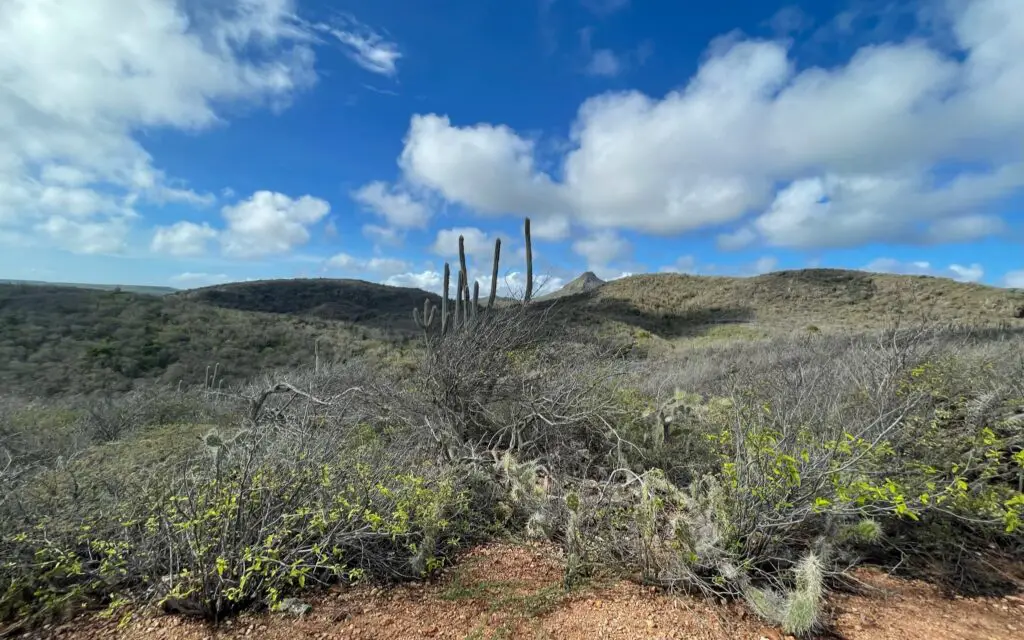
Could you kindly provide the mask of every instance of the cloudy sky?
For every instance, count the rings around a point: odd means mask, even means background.
[[[533,218],[536,267],[551,288],[589,268],[605,278],[647,270],[746,275],[781,269],[822,266],[937,275],[1024,288],[1024,3],[1019,0],[842,0],[681,2],[674,0],[5,0],[0,3],[0,278],[188,286],[251,278],[312,276],[351,277],[434,289],[461,232],[478,272],[486,272],[493,238],[503,236],[507,286],[515,288],[522,262],[521,217]]]

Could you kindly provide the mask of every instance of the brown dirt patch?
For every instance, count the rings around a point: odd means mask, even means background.
[[[246,614],[214,628],[200,621],[140,612],[120,631],[115,621],[90,616],[59,627],[41,630],[28,637],[91,640],[102,638],[188,640],[263,638],[269,640],[290,640],[294,638],[395,640],[427,638],[448,639],[522,638],[579,640],[597,638],[620,639],[725,639],[783,640],[782,634],[758,620],[737,605],[724,605],[660,593],[629,582],[594,585],[567,594],[563,591],[561,565],[557,552],[550,547],[492,544],[471,551],[436,583],[407,585],[384,590],[368,587],[335,589],[309,599],[313,611],[298,619],[281,614]],[[866,595],[836,594],[829,600],[835,627],[827,637],[854,640],[954,639],[1009,640],[1024,637],[1024,596],[989,599],[947,598],[929,584],[892,578],[876,571],[860,570],[855,575],[866,587]]]

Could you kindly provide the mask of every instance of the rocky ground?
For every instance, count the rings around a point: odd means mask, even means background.
[[[344,639],[483,639],[487,638],[588,639],[725,639],[785,640],[781,633],[751,616],[741,607],[664,594],[630,582],[594,584],[568,594],[561,589],[562,568],[555,552],[549,548],[493,544],[473,550],[435,584],[408,585],[386,590],[364,587],[335,590],[310,599],[311,609],[299,617],[282,614],[247,614],[214,628],[196,620],[138,612],[119,630],[117,621],[94,616],[34,633],[31,637],[89,640],[104,638],[189,640],[259,638],[282,640],[297,638]],[[947,598],[929,584],[892,578],[876,571],[862,570],[855,574],[865,587],[863,595],[834,594],[829,600],[834,627],[821,637],[855,640],[972,639],[1018,639],[1024,637],[1024,595],[995,598]]]

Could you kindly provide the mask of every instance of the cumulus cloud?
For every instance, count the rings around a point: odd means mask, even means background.
[[[402,229],[407,228],[424,228],[430,217],[430,211],[425,204],[417,200],[406,191],[393,187],[382,181],[375,181],[364,186],[352,193],[353,199],[367,209],[383,217],[391,227]]]
[[[458,256],[458,239],[461,235],[464,239],[465,254],[470,258],[493,257],[495,239],[485,232],[475,227],[457,227],[459,228],[444,229],[437,232],[435,240],[431,247],[431,251],[435,254],[444,257]]]
[[[439,271],[427,270],[419,273],[409,272],[392,275],[384,280],[384,284],[391,286],[400,287],[416,288],[436,293],[440,293],[443,288],[443,276]]]
[[[732,232],[722,233],[717,236],[716,242],[719,249],[727,251],[731,251],[745,248],[757,239],[757,234],[749,227],[744,226],[739,228]]]
[[[253,258],[285,253],[307,242],[310,238],[309,227],[321,221],[330,211],[330,206],[326,201],[307,195],[294,199],[283,194],[267,191],[258,191],[249,198],[234,205],[225,206],[221,211],[227,225],[219,237],[224,253],[230,257]]]
[[[483,215],[567,216],[584,226],[669,235],[746,220],[745,230],[721,242],[756,237],[768,245],[782,247],[824,247],[883,241],[936,242],[993,233],[998,228],[991,208],[1024,188],[1024,160],[1019,142],[1024,130],[1024,14],[1015,0],[979,0],[944,4],[956,52],[914,38],[862,47],[844,65],[799,68],[786,42],[735,37],[715,42],[687,85],[658,99],[636,91],[607,93],[584,101],[571,128],[570,147],[556,174],[544,170],[535,142],[500,124],[453,124],[446,115],[430,114],[413,116],[399,162],[405,177]]]
[[[409,265],[401,259],[383,257],[361,258],[344,253],[340,253],[333,256],[326,261],[326,266],[349,271],[391,274],[409,269]]]
[[[127,247],[128,226],[124,220],[119,218],[92,222],[75,220],[60,216],[52,216],[40,224],[36,228],[54,241],[59,246],[74,253],[85,254],[114,254],[123,252]]]
[[[392,286],[417,288],[439,294],[443,293],[443,272],[428,269],[420,272],[406,272],[393,275],[383,280],[384,284]],[[525,291],[525,274],[518,272],[510,272],[499,276],[498,296],[517,298],[521,297]],[[534,295],[539,296],[559,290],[565,285],[565,279],[546,273],[534,274]],[[490,274],[470,272],[471,281],[479,282],[482,296],[489,294]],[[449,295],[453,296],[457,281],[453,275]]]
[[[1020,270],[1016,270],[1006,273],[1003,279],[1003,282],[1005,286],[1013,288],[1019,288],[1024,289],[1024,269]]]
[[[364,236],[374,242],[375,246],[386,245],[396,246],[401,244],[404,238],[404,234],[399,230],[392,227],[387,227],[371,224],[365,224],[362,228],[362,232]]]
[[[466,206],[484,214],[530,213],[541,222],[544,218],[564,216],[570,211],[568,203],[562,201],[562,191],[550,177],[540,172],[536,167],[534,143],[519,136],[508,127],[483,124],[466,127],[453,127],[448,117],[432,114],[413,116],[399,163],[410,182],[436,190],[449,200]]]
[[[77,250],[106,252],[119,246],[140,203],[180,202],[192,205],[208,205],[213,197],[195,192],[165,176],[135,136],[137,130],[159,126],[196,131],[219,123],[218,107],[228,101],[284,106],[293,94],[315,82],[310,35],[296,22],[294,0],[224,0],[216,10],[195,10],[197,5],[174,0],[7,0],[0,4],[0,152],[0,225],[23,231],[34,229]]]
[[[186,221],[182,221],[166,227],[157,227],[151,245],[151,251],[182,257],[199,256],[206,253],[210,241],[217,237],[218,232],[207,223],[198,224]]]
[[[612,231],[602,230],[574,242],[572,248],[574,252],[584,258],[589,269],[596,271],[606,269],[609,264],[628,257],[633,248],[629,242]]]
[[[974,263],[967,265],[951,264],[944,268],[935,266],[928,261],[916,261],[904,262],[891,258],[878,258],[861,268],[866,271],[907,275],[925,275],[950,278],[963,282],[978,282],[984,277],[984,270],[980,264]]]

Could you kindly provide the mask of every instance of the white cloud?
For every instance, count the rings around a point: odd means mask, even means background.
[[[368,209],[382,216],[390,226],[397,228],[424,228],[430,217],[430,211],[426,205],[416,199],[406,191],[392,187],[381,181],[375,181],[364,186],[352,193],[352,198]]]
[[[198,224],[186,221],[181,221],[170,226],[164,227],[157,227],[151,245],[151,251],[182,257],[203,255],[207,250],[209,242],[218,236],[218,232],[207,223]]]
[[[1005,286],[1013,288],[1019,288],[1024,289],[1024,269],[1018,270],[1011,271],[1005,274],[1003,280]]]
[[[956,275],[956,279],[967,282],[979,282],[984,275],[984,270],[978,263],[974,263],[968,266],[964,266],[957,264],[952,264],[947,268]]]
[[[402,243],[404,236],[399,230],[393,228],[370,224],[365,224],[362,228],[362,232],[365,237],[373,241],[377,245],[387,245],[396,246]]]
[[[538,172],[535,165],[533,142],[520,137],[508,127],[484,124],[468,127],[452,127],[449,118],[431,114],[413,116],[399,162],[410,181],[437,190],[449,200],[462,204],[484,214],[531,213],[540,222],[544,217],[564,215],[569,212],[568,202],[562,202],[562,191],[549,177]]]
[[[383,283],[392,286],[417,288],[439,294],[443,293],[443,272],[429,269],[421,272],[405,272],[396,274],[384,279]],[[522,296],[525,291],[525,273],[514,271],[499,275],[497,294],[500,296],[517,298]],[[534,297],[560,290],[565,284],[565,279],[546,273],[534,273]],[[479,282],[481,298],[489,296],[491,281],[490,271],[475,270],[470,266],[470,282]],[[449,294],[452,297],[457,286],[457,266],[452,267]]]
[[[226,274],[214,274],[204,273],[186,272],[171,277],[169,280],[173,285],[189,288],[217,284],[229,281],[230,277]]]
[[[37,226],[37,229],[47,235],[61,247],[74,253],[85,254],[114,254],[122,252],[127,247],[128,226],[123,218],[114,218],[98,222],[83,222],[59,216],[52,216]]]
[[[687,85],[658,99],[634,91],[607,93],[588,100],[580,107],[557,177],[544,171],[536,143],[504,126],[483,123],[455,127],[446,116],[430,114],[413,116],[399,162],[406,178],[484,215],[568,216],[583,226],[634,230],[667,235],[734,222],[754,214],[749,230],[774,247],[819,247],[883,241],[942,241],[950,230],[992,233],[990,207],[1024,189],[1024,155],[1019,144],[1024,130],[1024,14],[1016,0],[979,0],[945,4],[958,51],[956,56],[919,38],[861,48],[847,63],[828,68],[798,66],[785,42],[732,38],[716,41]]]
[[[221,234],[220,239],[224,253],[230,256],[248,258],[285,253],[307,242],[310,238],[309,227],[321,221],[330,211],[330,206],[326,201],[306,195],[295,200],[283,194],[260,190],[246,200],[223,208],[222,213],[228,225]]]
[[[603,230],[592,234],[573,243],[572,248],[575,253],[581,256],[586,260],[588,268],[592,270],[603,270],[611,263],[627,257],[632,252],[632,246],[628,241],[609,230]]]
[[[326,261],[326,266],[351,271],[381,273],[393,273],[407,270],[410,266],[404,261],[399,259],[382,257],[361,258],[344,253],[340,253],[333,256]]]
[[[397,274],[389,277],[384,280],[384,284],[391,286],[417,288],[436,293],[440,293],[443,287],[443,275],[439,272],[431,270],[416,273],[409,272]]]
[[[751,228],[744,226],[732,232],[719,234],[715,240],[719,249],[727,251],[739,250],[748,246],[757,239],[757,235]]]
[[[974,263],[967,266],[956,264],[952,264],[944,268],[934,266],[928,261],[918,261],[904,262],[891,258],[878,258],[861,268],[866,271],[907,275],[926,275],[951,278],[963,282],[979,282],[984,275],[984,270],[981,265]]]
[[[779,192],[769,209],[755,221],[755,225],[767,242],[777,246],[801,247],[824,246],[852,246],[872,241],[880,237],[902,241],[945,242],[973,240],[998,232],[1003,226],[1001,220],[995,217],[968,213],[987,202],[1007,196],[1024,184],[1024,163],[1005,166],[988,175],[964,175],[939,188],[919,174],[889,175],[828,176],[795,181]],[[935,220],[922,229],[907,224]]]
[[[458,239],[461,235],[464,239],[464,246],[467,259],[485,257],[489,259],[493,257],[495,239],[480,229],[472,227],[459,227],[450,229],[438,230],[435,241],[431,247],[431,251],[435,254],[444,257],[458,257]]]
[[[316,26],[319,30],[328,32],[346,47],[346,53],[353,61],[366,70],[380,75],[393,76],[397,73],[397,62],[402,56],[397,44],[386,39],[369,27],[360,23],[350,16],[344,20],[342,27],[334,27],[321,24]]]
[[[953,217],[939,220],[929,226],[923,236],[924,241],[935,244],[962,242],[968,242],[990,236],[996,235],[1006,230],[1006,223],[1000,217],[988,215],[966,215],[958,217]]]
[[[554,216],[531,221],[531,236],[536,239],[554,241],[563,240],[569,236],[571,232],[571,223],[568,217],[564,216]]]
[[[0,3],[0,136],[0,224],[25,232],[35,228],[64,245],[105,252],[117,247],[137,204],[175,202],[205,206],[213,197],[195,192],[167,178],[135,136],[140,129],[163,127],[196,131],[219,123],[218,108],[228,102],[283,106],[295,92],[315,82],[310,36],[296,22],[294,0],[223,0],[217,10],[188,11],[198,5],[172,0],[5,0]]]
[[[775,270],[778,265],[778,260],[773,256],[763,256],[755,261],[752,266],[753,274],[758,275],[768,273]]]

